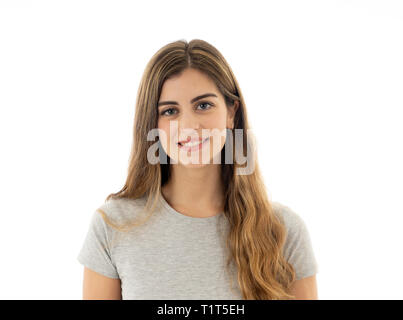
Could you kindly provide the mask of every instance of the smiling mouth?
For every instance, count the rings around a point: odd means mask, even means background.
[[[193,142],[183,143],[179,142],[177,143],[179,147],[192,148],[198,147],[207,141],[210,137],[207,138],[201,141],[197,142]]]

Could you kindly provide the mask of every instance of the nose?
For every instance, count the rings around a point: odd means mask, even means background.
[[[178,127],[180,131],[185,131],[191,129],[195,129],[195,130],[199,129],[201,125],[199,117],[191,111],[184,111],[178,120]]]

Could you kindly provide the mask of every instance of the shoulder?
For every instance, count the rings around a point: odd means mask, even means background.
[[[106,219],[113,224],[118,225],[122,225],[130,222],[135,218],[141,215],[144,210],[146,202],[145,198],[132,199],[126,198],[116,198],[107,200],[101,205],[96,209],[96,213],[100,218],[101,216],[106,223]]]
[[[311,250],[311,241],[310,236],[307,225],[302,217],[296,212],[288,206],[285,205],[278,202],[273,202],[272,206],[275,213],[280,219],[285,227],[287,233],[285,242],[284,247],[285,252],[289,254],[296,250]]]
[[[302,227],[300,226],[305,226],[305,223],[301,216],[288,206],[276,201],[271,202],[274,212],[278,218],[279,217],[287,229],[292,230],[290,231],[297,229]]]
[[[312,275],[318,272],[318,266],[312,244],[310,235],[306,224],[302,217],[289,207],[283,204],[276,202],[272,202],[272,207],[276,215],[278,216],[285,226],[287,234],[283,249],[284,256],[294,267],[296,271],[296,279],[298,280]]]

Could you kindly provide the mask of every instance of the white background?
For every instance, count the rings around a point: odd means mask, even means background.
[[[0,168],[1,228],[0,299],[81,299],[83,267],[76,259],[88,228],[91,215],[110,193],[119,191],[125,180],[130,150],[136,93],[145,64],[160,47],[174,40],[200,38],[216,46],[231,65],[244,95],[250,122],[257,139],[259,161],[271,199],[290,206],[307,224],[320,270],[317,275],[319,299],[402,299],[403,154],[402,149],[403,89],[403,6],[401,1],[121,1],[0,1],[0,110],[1,164]]]

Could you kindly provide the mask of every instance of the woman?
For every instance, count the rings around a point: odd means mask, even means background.
[[[94,212],[88,233],[78,259],[84,266],[84,299],[317,299],[316,277],[317,265],[306,226],[303,220],[289,208],[279,203],[269,201],[259,169],[252,137],[249,132],[246,109],[242,93],[229,65],[217,49],[205,41],[193,40],[188,43],[181,40],[166,45],[153,56],[144,72],[137,95],[133,135],[133,143],[126,183],[120,191],[109,195],[103,205]],[[240,165],[237,160],[242,160],[246,165]]]

